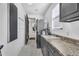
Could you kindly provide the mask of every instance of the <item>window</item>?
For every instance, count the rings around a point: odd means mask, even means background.
[[[61,27],[60,26],[59,17],[60,11],[59,7],[60,8],[59,4],[57,4],[52,10],[52,29],[57,28]]]

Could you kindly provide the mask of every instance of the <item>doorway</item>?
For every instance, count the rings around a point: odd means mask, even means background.
[[[29,22],[27,14],[25,17],[25,44],[27,44],[29,37]]]

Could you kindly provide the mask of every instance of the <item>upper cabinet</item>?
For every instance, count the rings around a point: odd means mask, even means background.
[[[71,22],[75,21],[79,19],[79,4],[77,3],[60,3],[60,21],[63,22]]]

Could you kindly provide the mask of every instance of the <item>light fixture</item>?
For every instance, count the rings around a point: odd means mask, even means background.
[[[27,3],[28,5],[32,5],[32,3]]]
[[[35,9],[35,11],[38,11],[38,9]]]

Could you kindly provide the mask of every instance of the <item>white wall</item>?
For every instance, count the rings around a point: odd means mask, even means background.
[[[36,14],[28,14],[28,17],[33,18],[40,19],[44,19],[44,16]]]
[[[79,21],[75,21],[75,22],[68,23],[67,26],[65,22],[66,28],[67,33],[68,32],[70,36],[79,36]]]
[[[2,28],[3,23],[3,19],[2,21],[4,14],[4,12],[1,12],[4,10],[2,4],[0,4],[0,46],[2,43],[2,38],[3,32],[2,34],[3,28],[2,30],[3,26]],[[4,8],[5,8],[5,7],[4,6]]]
[[[0,4],[0,8],[1,6],[0,11],[0,17],[3,17],[1,18],[0,19],[0,20],[2,23],[0,26],[1,29],[2,27],[2,34],[1,32],[2,36],[2,39],[0,39],[2,45],[3,43],[4,47],[2,50],[2,55],[8,56],[12,56],[16,55],[14,56],[18,55],[19,52],[24,45],[25,35],[25,20],[24,15],[25,17],[25,12],[22,6],[20,5],[22,4],[14,4],[17,6],[18,10],[18,38],[15,40],[9,43],[7,43],[8,38],[9,40],[8,36],[8,32],[6,31],[8,31],[8,27],[6,26],[8,26],[7,23],[8,25],[8,20],[7,13],[8,15],[7,8],[7,4],[6,3],[4,4]],[[19,19],[20,16],[21,19]],[[1,37],[0,36],[0,38],[1,38]]]

